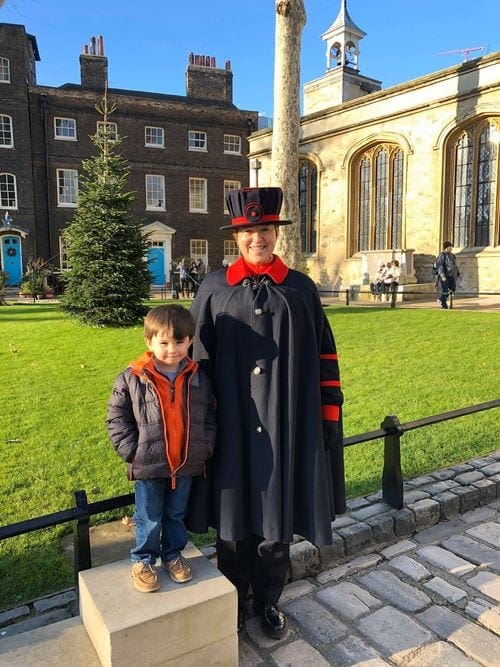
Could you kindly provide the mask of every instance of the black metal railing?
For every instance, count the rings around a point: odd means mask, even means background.
[[[500,406],[500,398],[490,401],[408,422],[401,424],[396,416],[388,414],[382,422],[380,429],[345,438],[343,444],[347,447],[378,439],[384,439],[384,459],[382,475],[382,499],[394,509],[401,509],[403,505],[403,476],[401,466],[400,438],[405,432],[495,408]],[[129,506],[135,502],[133,493],[89,503],[85,490],[78,490],[73,492],[75,507],[6,526],[0,527],[0,540],[71,522],[73,526],[75,587],[78,591],[78,572],[92,567],[89,526],[91,517],[109,511]]]
[[[374,296],[370,289],[354,289],[351,287],[341,290],[319,290],[320,297],[339,296],[339,301],[343,301],[346,306],[352,305],[352,303],[358,303],[357,295],[367,295]],[[422,297],[426,297],[430,300],[438,298],[439,293],[412,289],[406,289],[402,292],[395,290],[386,292],[384,302],[390,307],[395,309],[399,295],[403,298],[407,295],[418,295]],[[455,300],[459,298],[477,298],[491,296],[497,296],[500,300],[500,292],[459,291],[451,292],[448,293],[449,299],[449,308],[452,309]]]

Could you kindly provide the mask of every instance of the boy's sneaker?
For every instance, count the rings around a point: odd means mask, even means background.
[[[133,563],[132,570],[132,576],[134,585],[136,589],[142,592],[152,592],[157,591],[160,587],[156,571],[151,565],[141,562]]]
[[[192,579],[192,571],[185,558],[181,555],[177,558],[166,562],[162,560],[162,566],[169,574],[172,580],[177,583],[183,583]]]

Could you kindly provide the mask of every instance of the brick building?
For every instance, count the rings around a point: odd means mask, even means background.
[[[129,189],[137,194],[131,213],[143,223],[150,244],[148,252],[155,285],[170,281],[171,263],[183,256],[194,259],[201,258],[206,265],[218,267],[224,257],[232,257],[236,252],[233,242],[218,228],[229,220],[225,207],[225,190],[248,185],[248,135],[257,128],[258,112],[238,109],[232,102],[232,74],[229,60],[222,69],[217,67],[214,58],[190,54],[186,74],[186,96],[141,92],[107,88],[108,102],[117,106],[109,121],[111,130],[124,139],[119,151],[129,163]],[[96,131],[100,117],[94,106],[101,102],[107,82],[108,66],[101,36],[85,46],[80,57],[81,83],[53,87],[36,85],[36,63],[40,58],[35,37],[26,33],[24,26],[0,23],[0,212],[1,268],[7,271],[9,284],[19,284],[28,257],[42,257],[64,268],[63,230],[71,219],[76,205],[81,161],[96,153],[89,137]]]

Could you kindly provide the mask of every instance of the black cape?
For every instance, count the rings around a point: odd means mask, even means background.
[[[248,278],[236,286],[228,286],[225,269],[207,275],[190,309],[198,323],[192,354],[211,378],[217,403],[217,438],[213,456],[209,462],[207,478],[195,478],[186,524],[193,532],[206,532],[208,525],[214,526],[222,540],[239,540],[252,533],[273,541],[292,542],[294,532],[319,546],[332,543],[331,522],[337,513],[345,512],[345,493],[341,423],[334,425],[336,437],[329,439],[329,449],[325,450],[323,433],[321,380],[325,377],[320,368],[320,354],[336,360],[334,337],[324,313],[315,284],[304,274],[290,269],[282,284],[276,284],[268,277],[257,289]],[[341,388],[329,389],[331,402],[342,404]]]

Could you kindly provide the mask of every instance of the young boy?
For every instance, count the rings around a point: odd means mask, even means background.
[[[144,337],[149,351],[133,362],[116,379],[108,405],[107,428],[115,450],[128,464],[128,479],[134,481],[135,503],[136,546],[131,550],[132,575],[135,588],[142,592],[158,591],[159,583],[154,567],[157,557],[174,582],[182,583],[192,579],[191,569],[181,553],[187,542],[187,533],[184,523],[192,476],[203,474],[205,461],[212,454],[215,438],[214,400],[208,378],[187,355],[195,330],[195,322],[190,312],[180,305],[162,305],[152,309],[145,318]]]

